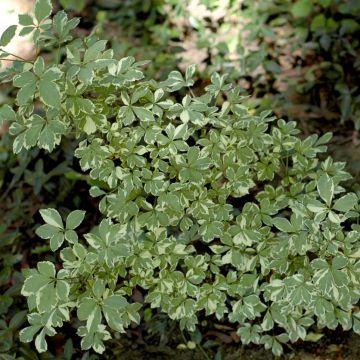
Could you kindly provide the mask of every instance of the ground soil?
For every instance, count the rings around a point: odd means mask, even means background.
[[[317,342],[305,342],[293,344],[284,348],[285,354],[277,359],[270,351],[266,350],[261,346],[243,346],[239,343],[225,344],[218,344],[219,346],[213,348],[219,349],[223,357],[215,357],[216,353],[211,349],[199,348],[192,350],[182,350],[178,348],[181,341],[176,345],[176,333],[174,333],[175,339],[171,339],[167,345],[160,346],[155,344],[150,345],[142,341],[140,343],[124,337],[117,341],[112,341],[112,346],[108,347],[106,359],[131,360],[147,359],[150,360],[207,360],[211,359],[232,360],[335,360],[360,360],[360,336],[352,332],[344,332],[339,329],[335,331],[325,331],[323,337]]]

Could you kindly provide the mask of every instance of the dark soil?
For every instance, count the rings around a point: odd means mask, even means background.
[[[193,350],[186,349],[181,351],[182,341],[176,344],[175,339],[171,339],[168,345],[150,345],[143,342],[132,341],[126,337],[118,340],[112,341],[104,358],[108,359],[129,360],[137,360],[141,359],[156,360],[207,360],[211,359],[232,360],[332,360],[360,360],[360,336],[352,332],[344,332],[340,330],[334,331],[325,331],[324,336],[317,342],[301,342],[289,346],[285,345],[284,350],[285,354],[277,359],[270,351],[266,350],[261,346],[244,346],[239,343],[225,344],[218,344],[210,349],[206,349],[206,341],[202,348],[198,346]],[[176,331],[173,335],[177,337]],[[219,354],[216,357],[216,350]]]

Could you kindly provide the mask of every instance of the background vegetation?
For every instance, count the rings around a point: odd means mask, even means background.
[[[314,133],[322,135],[331,130],[335,135],[329,148],[336,159],[345,161],[355,178],[347,183],[347,189],[358,190],[360,156],[358,147],[360,122],[360,3],[355,0],[279,0],[235,1],[121,0],[61,0],[52,2],[59,9],[64,8],[73,16],[81,17],[79,37],[92,32],[110,40],[118,58],[132,54],[138,60],[153,60],[146,68],[147,75],[163,80],[175,67],[182,71],[191,63],[199,65],[194,92],[198,95],[210,82],[210,75],[214,70],[227,74],[229,80],[238,83],[244,96],[249,95],[247,102],[254,114],[270,106],[275,114],[289,120],[297,121],[304,135]],[[33,150],[14,156],[12,152],[12,140],[5,125],[1,128],[0,151],[0,328],[0,359],[69,359],[108,358],[130,359],[145,356],[152,358],[226,358],[273,357],[262,350],[240,346],[236,330],[230,324],[216,323],[204,323],[204,333],[187,334],[180,331],[176,324],[159,314],[145,312],[140,326],[130,329],[125,337],[113,340],[109,347],[112,351],[100,357],[89,352],[81,353],[72,327],[67,328],[50,342],[50,350],[40,357],[31,346],[18,342],[18,331],[25,324],[26,304],[20,294],[23,278],[21,271],[41,260],[57,261],[46,242],[35,235],[35,229],[41,221],[38,210],[44,206],[56,208],[65,213],[80,206],[94,216],[81,225],[80,231],[85,234],[97,220],[97,199],[87,197],[88,186],[93,181],[82,173],[72,155],[77,145],[76,141],[64,141],[59,149],[50,154],[43,150]],[[304,346],[313,358],[358,359],[359,351],[354,344],[355,334],[348,335],[349,341],[339,331],[314,333],[307,343],[300,342],[293,348],[287,348],[287,357],[295,353],[301,358]],[[7,81],[11,76],[11,69],[3,69],[1,76],[5,83],[1,88],[1,102],[11,104],[14,90]],[[53,58],[60,55],[50,49],[43,56]],[[142,301],[143,294],[138,290],[134,295],[137,301]]]

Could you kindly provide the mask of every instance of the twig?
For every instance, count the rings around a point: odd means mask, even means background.
[[[199,343],[198,346],[200,350],[204,356],[206,360],[211,360],[210,358],[203,348]]]
[[[190,87],[188,87],[189,90],[192,96],[195,98],[196,96]]]
[[[16,59],[7,59],[9,58],[4,59],[0,59],[1,60],[15,61],[19,61],[20,59],[20,61],[33,64],[33,61],[29,60],[25,60],[27,59],[21,57],[17,55],[4,50],[5,49],[0,48],[0,52],[1,51],[12,56],[16,58]],[[19,60],[16,60],[17,58]]]
[[[2,62],[2,60],[7,61],[17,61],[24,62],[24,61],[17,59],[3,58],[0,59]]]

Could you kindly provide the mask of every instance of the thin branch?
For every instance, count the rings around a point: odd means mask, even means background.
[[[1,51],[12,56],[16,58],[17,59],[10,59],[6,58],[4,59],[0,59],[1,60],[16,61],[20,61],[33,64],[33,61],[29,60],[27,60],[17,55],[4,50],[1,47],[0,50]]]
[[[204,356],[206,360],[210,360],[210,358],[206,352],[200,344],[196,344],[198,345],[198,347]]]
[[[26,61],[18,59],[3,58],[0,58],[0,61],[4,60],[5,61],[16,61],[29,63],[29,61]]]
[[[187,86],[188,89],[191,94],[195,99],[196,97],[196,96],[190,86]]]

